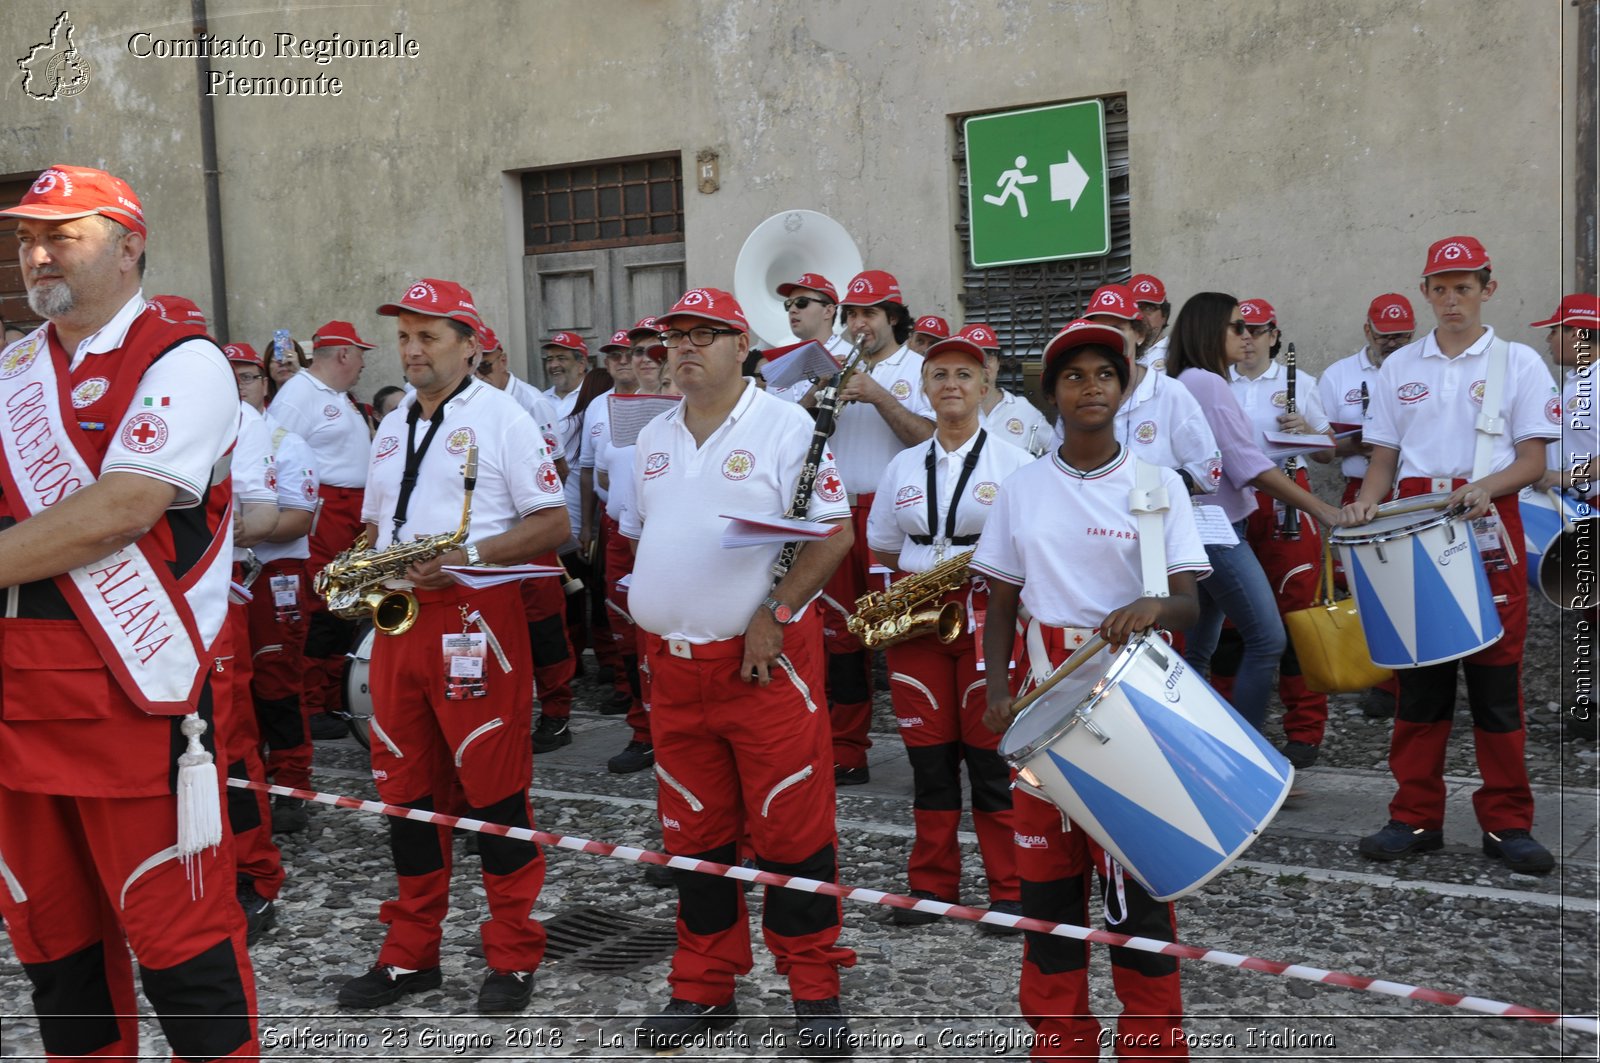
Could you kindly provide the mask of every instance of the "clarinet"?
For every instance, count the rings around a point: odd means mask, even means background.
[[[798,477],[795,493],[785,517],[792,519],[802,519],[806,517],[813,487],[822,455],[834,430],[839,403],[838,393],[856,369],[861,357],[860,341],[852,341],[850,354],[843,369],[825,389],[819,393],[815,411],[814,431],[805,462]],[[798,539],[785,543],[772,569],[775,584],[782,580],[792,566],[800,545]]]
[[[1293,414],[1297,412],[1296,403],[1296,354],[1294,344],[1288,343],[1285,355],[1286,387],[1286,413]],[[1285,503],[1284,511],[1279,533],[1281,539],[1296,540],[1300,538],[1300,510]],[[1294,458],[1285,463],[1285,470],[1292,480],[1295,469]]]

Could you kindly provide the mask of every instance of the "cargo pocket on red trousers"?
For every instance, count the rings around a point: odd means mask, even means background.
[[[0,647],[0,716],[9,721],[82,720],[111,718],[110,692],[111,676],[94,644],[75,620],[12,620],[5,622]]]

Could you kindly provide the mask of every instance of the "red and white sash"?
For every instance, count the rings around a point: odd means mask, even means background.
[[[144,712],[158,716],[192,713],[213,643],[225,620],[229,564],[219,553],[231,538],[231,508],[205,553],[180,584],[165,562],[137,542],[107,557],[56,577],[57,585],[127,696]],[[58,374],[44,327],[0,354],[0,482],[16,516],[35,516],[97,480],[99,463],[79,452],[68,381]]]

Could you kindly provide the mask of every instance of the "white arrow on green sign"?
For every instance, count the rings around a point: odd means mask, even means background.
[[[965,125],[971,258],[975,268],[1105,255],[1111,249],[1103,106],[1098,99],[967,118]]]

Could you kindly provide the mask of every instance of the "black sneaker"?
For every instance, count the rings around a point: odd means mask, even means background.
[[[645,1020],[635,1030],[635,1046],[659,1050],[685,1048],[699,1033],[727,1028],[736,1021],[737,1016],[733,1002],[720,1005],[704,1005],[673,997],[660,1014]]]
[[[629,742],[623,750],[609,759],[607,763],[608,770],[612,773],[623,774],[633,773],[651,768],[654,764],[653,746],[650,742],[634,740]]]
[[[275,925],[275,906],[272,900],[261,897],[248,879],[243,879],[238,882],[236,892],[238,901],[245,915],[247,927],[247,946],[253,946],[266,931]]]
[[[535,754],[548,753],[572,743],[569,718],[557,718],[542,713],[538,718],[532,733],[532,749]]]
[[[532,971],[502,971],[492,968],[484,979],[478,998],[478,1009],[480,1013],[491,1014],[520,1013],[530,1001],[533,989]]]
[[[796,1047],[801,1055],[812,1060],[825,1060],[853,1056],[854,1046],[848,1023],[842,1014],[839,998],[833,997],[822,1000],[794,1000],[794,1009],[796,1016]]]
[[[870,782],[870,768],[864,765],[858,768],[851,768],[835,765],[835,786],[861,785]]]
[[[1294,740],[1290,740],[1285,743],[1281,750],[1283,755],[1297,771],[1309,768],[1315,764],[1319,756],[1320,746]]]
[[[1508,829],[1497,832],[1484,832],[1482,836],[1482,848],[1485,855],[1500,860],[1514,871],[1532,875],[1548,874],[1554,868],[1554,859],[1551,853],[1527,831],[1522,829]]]
[[[1392,693],[1375,688],[1368,691],[1363,700],[1361,708],[1364,716],[1375,719],[1390,719],[1394,717],[1396,709],[1396,696]]]
[[[889,919],[895,926],[912,927],[925,926],[941,920],[944,916],[938,913],[906,908],[893,908]],[[930,891],[914,890],[908,895],[916,899],[943,900]]]
[[[980,922],[978,928],[981,933],[993,936],[1013,936],[1023,933],[1022,929],[1016,927],[998,923]],[[1023,916],[1023,910],[1020,900],[1001,900],[992,902],[989,909],[991,913],[1014,916]]]
[[[301,832],[309,826],[309,816],[302,800],[295,798],[274,796],[271,810],[272,834],[291,834]]]
[[[372,1008],[393,1003],[409,994],[436,988],[442,985],[442,972],[438,966],[409,972],[401,972],[399,968],[379,964],[364,974],[347,981],[338,991],[337,1002],[341,1007]]]
[[[599,715],[609,716],[624,715],[632,708],[633,700],[631,691],[613,690],[609,698],[598,710]]]
[[[311,715],[308,725],[310,735],[313,740],[333,740],[343,738],[349,734],[349,727],[346,721],[332,714],[324,712]]]
[[[1440,850],[1443,844],[1442,830],[1417,828],[1396,820],[1390,820],[1386,827],[1376,833],[1363,837],[1358,844],[1360,854],[1369,859],[1380,861],[1391,861],[1413,853]]]

